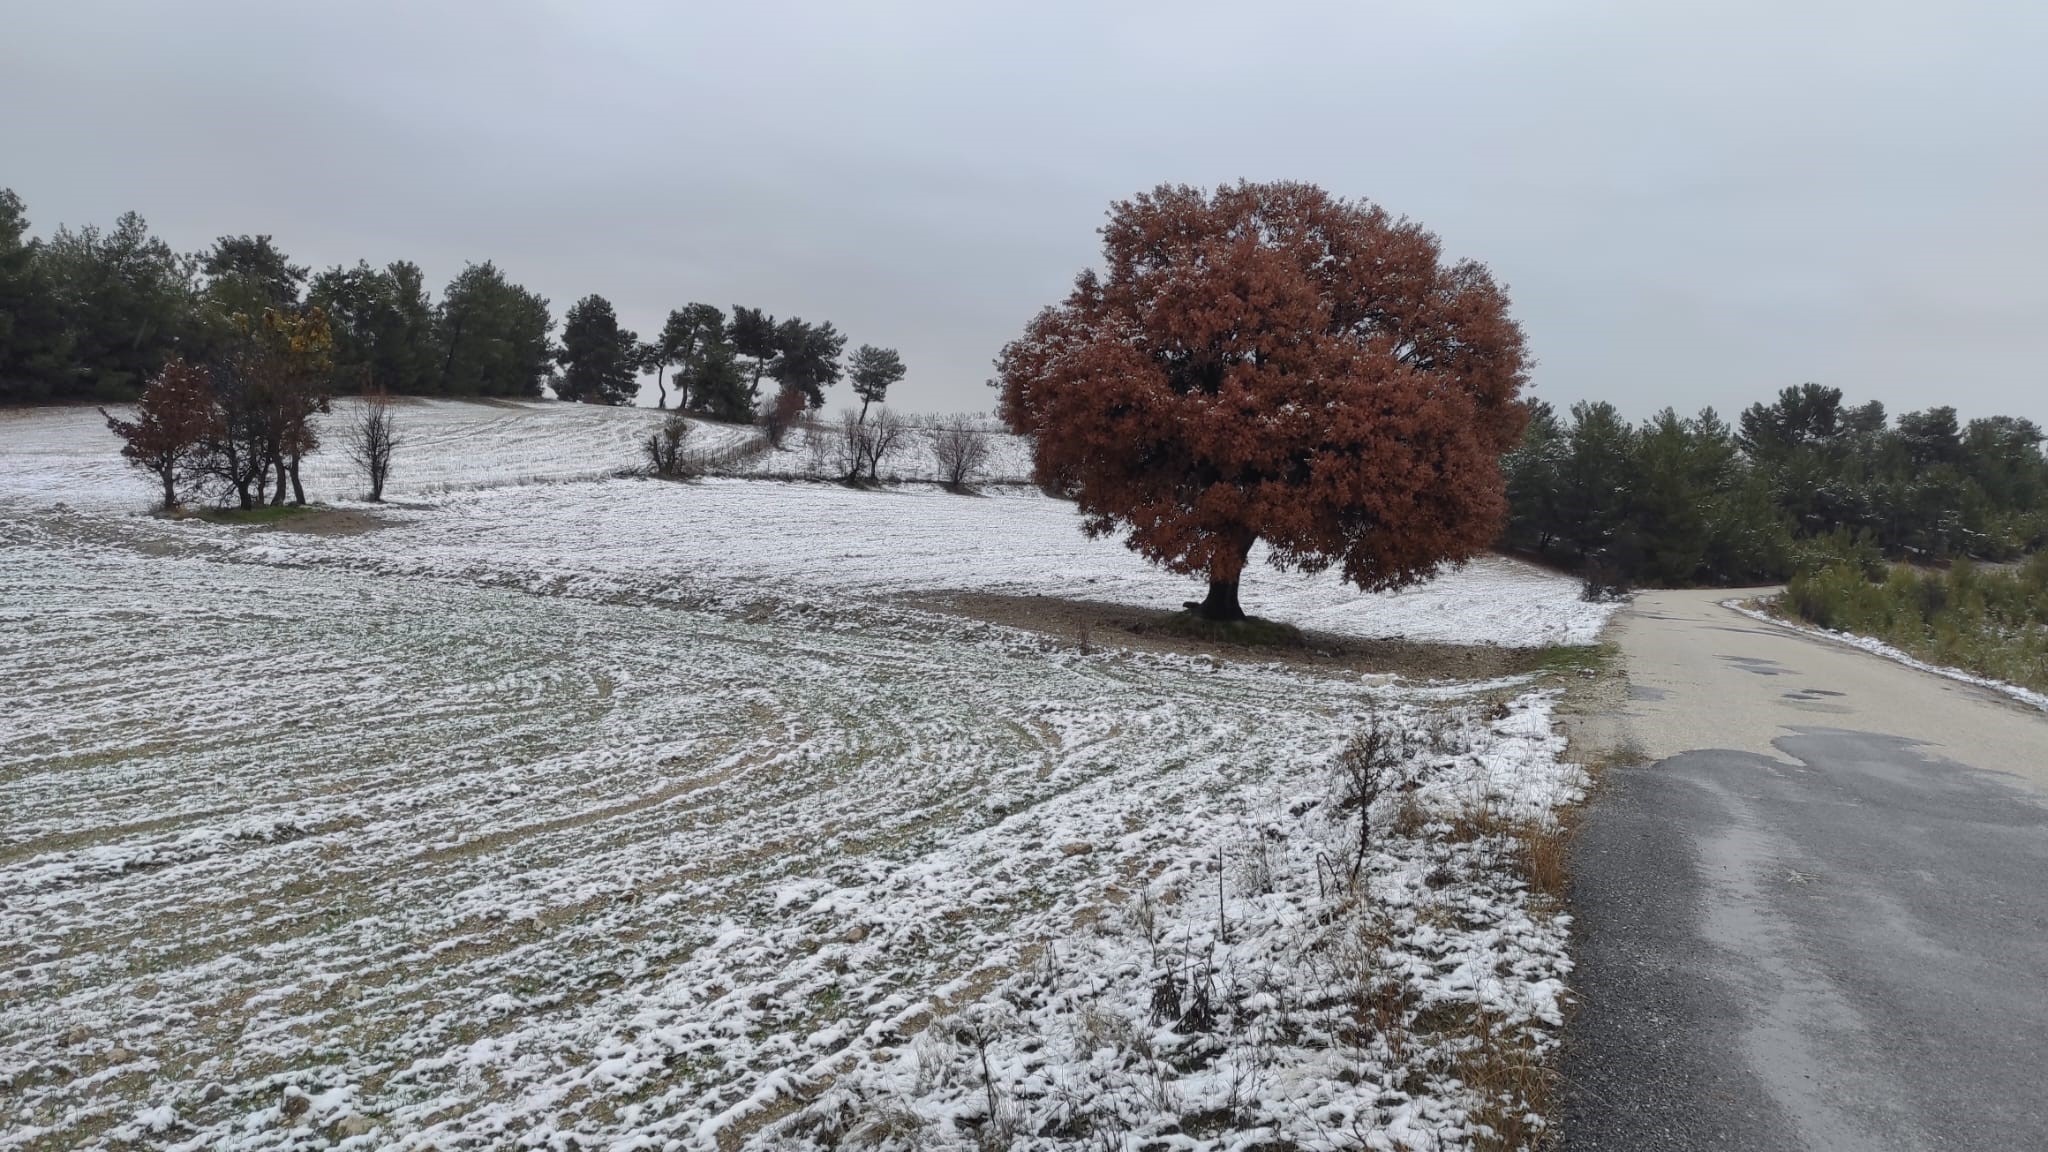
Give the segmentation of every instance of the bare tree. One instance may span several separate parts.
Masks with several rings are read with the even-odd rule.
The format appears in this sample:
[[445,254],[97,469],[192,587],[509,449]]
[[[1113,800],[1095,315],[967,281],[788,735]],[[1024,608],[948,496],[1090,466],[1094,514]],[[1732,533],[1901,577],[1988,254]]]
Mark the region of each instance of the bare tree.
[[369,501],[379,503],[388,476],[394,451],[400,442],[388,397],[379,393],[367,396],[350,431],[349,456],[362,471],[370,486]]
[[879,469],[882,461],[899,447],[909,429],[905,420],[888,407],[875,409],[874,419],[864,424],[866,432],[862,446],[869,483],[879,483]]
[[836,426],[827,433],[831,439],[830,449],[839,477],[846,483],[857,483],[864,478],[869,483],[879,483],[880,464],[901,445],[909,430],[905,420],[887,408],[875,409],[873,420],[867,420],[861,411],[850,409],[842,411]]
[[643,451],[655,475],[672,478],[683,476],[692,471],[684,446],[693,427],[679,410],[666,418],[658,429],[649,433],[642,443]]
[[977,478],[986,465],[991,449],[987,432],[975,425],[971,417],[955,416],[936,420],[929,429],[930,443],[936,474],[942,485],[953,491],[962,491]]
[[852,409],[842,410],[836,426],[820,425],[814,428],[814,434],[820,436],[820,456],[827,456],[836,476],[845,483],[852,484],[859,480],[864,469],[867,454],[866,443],[872,430],[864,424],[860,413]]

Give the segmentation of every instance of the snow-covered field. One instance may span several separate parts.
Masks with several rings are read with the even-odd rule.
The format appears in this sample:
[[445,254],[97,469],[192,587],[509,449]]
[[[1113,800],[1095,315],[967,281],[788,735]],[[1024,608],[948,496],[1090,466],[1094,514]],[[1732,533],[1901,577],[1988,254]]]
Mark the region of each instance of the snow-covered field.
[[[386,494],[391,499],[421,498],[455,491],[609,476],[642,464],[639,441],[660,423],[663,414],[649,410],[539,401],[406,399],[395,402],[395,417],[401,442]],[[45,505],[61,501],[75,507],[136,510],[147,505],[152,493],[117,455],[118,444],[98,411],[89,407],[51,407],[0,411],[0,500]],[[308,458],[302,473],[309,500],[333,502],[359,498],[366,488],[341,446],[358,402],[337,400],[333,412],[313,419],[329,448]],[[691,446],[714,452],[751,437],[749,429],[705,423],[697,429]]]
[[[458,490],[460,474],[508,484],[609,474],[650,415],[548,406],[499,426],[463,413],[412,464],[442,490],[361,536],[319,536],[141,517],[147,487],[96,460],[74,414],[0,417],[0,973],[0,1148],[585,1148],[1103,1146],[1461,1148],[1514,1114],[1472,1069],[1480,1034],[1541,1054],[1552,1044],[1568,972],[1564,919],[1512,876],[1509,828],[1542,826],[1583,784],[1549,729],[1550,696],[1528,683],[1401,685],[1332,672],[1096,651],[918,610],[898,594],[953,589],[1040,591],[1149,603],[1187,590],[1113,544],[1082,539],[1070,508],[1032,493],[977,497],[739,480],[614,480]],[[1606,613],[1536,570],[1489,562],[1404,597],[1360,597],[1260,569],[1247,594],[1269,613],[1357,635],[1587,639]],[[1331,765],[1375,716],[1402,751],[1357,888],[1340,871],[1356,830]],[[520,471],[480,465],[528,442]]]

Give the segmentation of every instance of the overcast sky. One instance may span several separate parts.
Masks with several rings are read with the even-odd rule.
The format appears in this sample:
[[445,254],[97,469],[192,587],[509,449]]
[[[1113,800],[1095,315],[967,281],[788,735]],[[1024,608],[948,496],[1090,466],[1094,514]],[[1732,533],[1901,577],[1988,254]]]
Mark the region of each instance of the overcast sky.
[[138,210],[177,247],[199,249],[220,233],[269,232],[302,264],[414,259],[439,286],[470,260],[490,259],[563,310],[583,293],[603,293],[644,336],[684,302],[745,303],[837,324],[852,340],[899,348],[911,369],[900,402],[915,409],[985,410],[994,353],[1098,255],[1096,229],[1109,202],[1160,183],[1300,178],[1418,219],[1507,282],[1537,358],[1536,394],[1557,403],[1605,397],[1637,417],[1665,405],[1733,410],[1784,385],[1815,379],[1899,411],[1934,404],[2048,417],[2048,3],[1761,2],[1033,3],[351,3],[337,4],[27,0],[9,7],[0,41],[0,181],[25,197],[37,233]]

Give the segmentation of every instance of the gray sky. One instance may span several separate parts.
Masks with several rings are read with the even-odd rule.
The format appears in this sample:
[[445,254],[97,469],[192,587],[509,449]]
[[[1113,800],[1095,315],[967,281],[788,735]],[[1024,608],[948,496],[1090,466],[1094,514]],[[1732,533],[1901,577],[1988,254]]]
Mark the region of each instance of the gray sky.
[[331,4],[34,0],[10,6],[0,41],[0,182],[23,194],[38,233],[138,210],[176,246],[198,249],[222,232],[268,232],[304,264],[415,259],[438,286],[469,260],[491,259],[562,310],[588,291],[606,295],[644,336],[683,302],[745,303],[837,324],[852,340],[898,347],[911,368],[899,402],[915,409],[987,409],[990,359],[1098,253],[1095,231],[1109,202],[1159,183],[1300,178],[1417,218],[1508,282],[1537,358],[1536,394],[1557,403],[1606,397],[1638,417],[1666,404],[1733,410],[1786,384],[1815,379],[1898,410],[1935,404],[2048,417],[2048,4],[1848,2],[1068,3],[384,3]]

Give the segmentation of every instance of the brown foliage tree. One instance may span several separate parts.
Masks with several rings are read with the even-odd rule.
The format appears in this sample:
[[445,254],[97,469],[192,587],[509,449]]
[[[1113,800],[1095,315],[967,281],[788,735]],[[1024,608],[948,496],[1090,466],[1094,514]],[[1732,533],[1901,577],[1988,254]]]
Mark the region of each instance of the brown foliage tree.
[[110,429],[124,441],[121,454],[133,464],[155,475],[162,487],[162,507],[169,509],[177,507],[177,483],[198,469],[196,455],[212,428],[214,417],[214,398],[207,372],[173,357],[150,379],[140,399],[134,420],[124,420],[101,410]]
[[1066,302],[1042,312],[998,360],[1002,415],[1011,428],[1034,437],[1037,480],[1075,494],[1091,536],[1126,530],[1128,546],[1175,572],[1207,574],[1210,594],[1198,607],[1209,619],[1242,619],[1237,585],[1252,546],[1263,538],[1275,567],[1317,571],[1334,564],[1362,589],[1392,589],[1425,579],[1444,563],[1468,559],[1495,539],[1506,508],[1498,458],[1515,443],[1527,416],[1517,395],[1526,378],[1523,334],[1507,314],[1507,296],[1479,263],[1443,263],[1435,236],[1368,203],[1339,200],[1308,184],[1240,184],[1213,192],[1169,185],[1114,206],[1103,232],[1106,270],[1083,272]]

